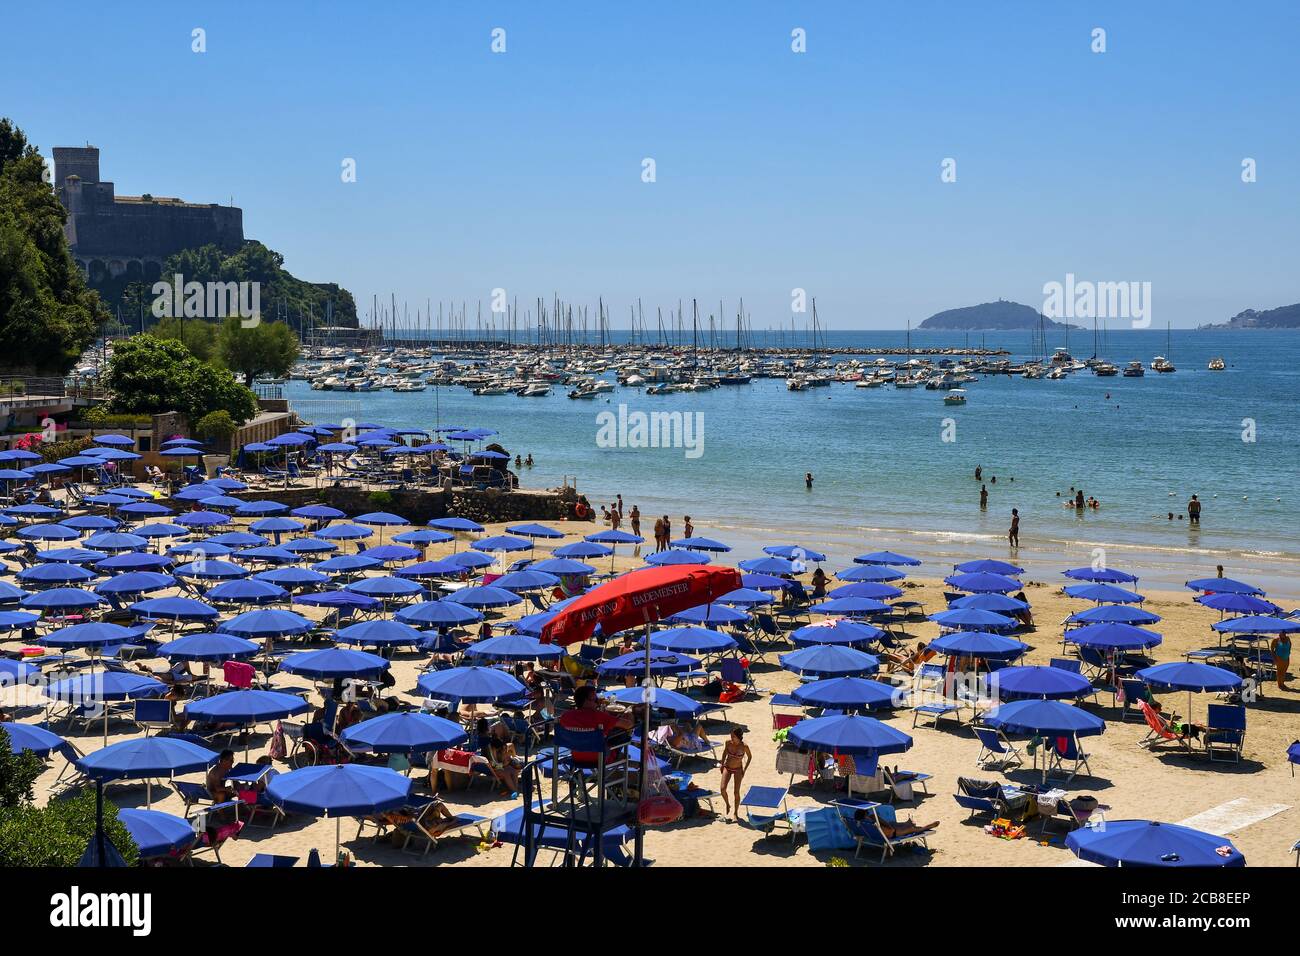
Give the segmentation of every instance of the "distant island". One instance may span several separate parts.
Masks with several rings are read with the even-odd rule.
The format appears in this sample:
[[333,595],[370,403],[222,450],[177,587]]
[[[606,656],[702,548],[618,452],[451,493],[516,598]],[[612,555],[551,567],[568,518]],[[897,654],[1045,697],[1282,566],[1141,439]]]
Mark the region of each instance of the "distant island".
[[1226,323],[1201,325],[1197,328],[1204,330],[1263,329],[1300,329],[1300,303],[1262,311],[1248,309],[1234,316]]
[[918,328],[927,330],[992,331],[1023,330],[1035,330],[1041,327],[1047,330],[1083,329],[1079,326],[1072,326],[1046,318],[1038,310],[1026,305],[1005,300],[947,310],[931,316],[922,322]]

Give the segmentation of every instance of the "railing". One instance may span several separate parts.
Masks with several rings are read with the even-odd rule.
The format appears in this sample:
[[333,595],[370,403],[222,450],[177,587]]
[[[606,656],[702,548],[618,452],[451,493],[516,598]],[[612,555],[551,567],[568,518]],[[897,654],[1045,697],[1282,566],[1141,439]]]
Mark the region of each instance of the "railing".
[[107,392],[96,380],[71,377],[0,375],[0,399],[37,401],[52,399],[67,399],[97,401],[107,397]]

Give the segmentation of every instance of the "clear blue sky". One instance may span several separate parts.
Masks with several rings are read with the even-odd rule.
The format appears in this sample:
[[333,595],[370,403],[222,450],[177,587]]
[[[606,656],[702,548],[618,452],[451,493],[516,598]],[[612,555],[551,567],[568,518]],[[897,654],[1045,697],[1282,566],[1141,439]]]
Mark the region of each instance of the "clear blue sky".
[[[1295,108],[1300,4],[1284,0],[1239,6],[1212,2],[954,3],[208,3],[9,5],[0,39],[0,105],[43,150],[88,141],[102,149],[102,173],[124,194],[149,193],[241,205],[247,234],[280,251],[298,276],[343,282],[366,308],[373,293],[423,307],[426,298],[475,302],[500,286],[524,303],[557,292],[576,303],[612,302],[618,328],[638,295],[651,311],[697,295],[704,315],[743,296],[756,330],[790,321],[790,289],[808,289],[827,328],[899,328],[941,309],[1003,297],[1041,306],[1043,284],[1072,272],[1082,279],[1152,281],[1154,324],[1191,325],[1300,300],[1300,126]],[[1258,183],[1240,182],[1242,157],[1258,160]],[[957,183],[940,183],[940,161],[957,159]],[[1106,28],[1108,52],[1090,52],[1092,28]],[[208,53],[191,53],[192,28],[206,29]],[[790,52],[792,28],[807,30],[807,53]],[[343,158],[356,158],[358,182],[339,181]],[[506,29],[507,53],[490,52],[492,28]],[[656,159],[657,183],[641,182],[642,158]]]

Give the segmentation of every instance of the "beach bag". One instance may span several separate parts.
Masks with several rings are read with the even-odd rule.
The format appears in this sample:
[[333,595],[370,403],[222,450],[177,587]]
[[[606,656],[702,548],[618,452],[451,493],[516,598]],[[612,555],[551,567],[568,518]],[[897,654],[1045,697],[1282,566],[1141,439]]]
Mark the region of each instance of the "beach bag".
[[281,721],[277,721],[268,746],[268,755],[274,760],[281,760],[285,759],[287,755],[287,751],[283,726]]
[[737,685],[733,683],[726,683],[723,690],[719,695],[719,699],[720,703],[730,703],[742,700],[744,696],[744,691]]
[[677,821],[682,818],[684,810],[682,805],[674,796],[658,765],[658,760],[647,759],[645,763],[646,775],[646,786],[637,807],[638,822],[643,826],[663,826]]

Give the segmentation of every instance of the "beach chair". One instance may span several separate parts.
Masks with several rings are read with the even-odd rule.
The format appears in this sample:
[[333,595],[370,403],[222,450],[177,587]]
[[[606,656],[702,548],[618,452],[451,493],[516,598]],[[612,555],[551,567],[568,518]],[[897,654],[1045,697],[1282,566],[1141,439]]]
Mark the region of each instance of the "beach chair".
[[1057,737],[1052,741],[1048,755],[1049,765],[1046,775],[1050,776],[1053,770],[1066,771],[1065,763],[1073,763],[1066,777],[1067,782],[1074,779],[1082,770],[1086,770],[1088,776],[1092,776],[1087,754],[1082,748],[1076,735],[1071,735],[1064,737]]
[[1120,716],[1122,722],[1126,722],[1131,718],[1140,721],[1144,719],[1140,704],[1147,700],[1148,694],[1146,685],[1138,679],[1121,679],[1120,686],[1124,696],[1124,700]]
[[793,841],[794,832],[790,823],[786,801],[788,791],[784,788],[751,786],[740,802],[740,807],[745,809],[744,824],[769,836],[779,829],[789,830]]
[[855,857],[859,856],[864,846],[880,850],[880,863],[895,855],[900,848],[918,845],[928,850],[927,836],[930,830],[901,836],[885,836],[884,825],[892,827],[896,824],[896,814],[894,808],[886,803],[857,808],[841,808],[841,814],[850,834],[856,841]]
[[134,721],[139,728],[145,731],[146,737],[153,730],[166,731],[172,729],[173,707],[173,702],[163,698],[151,698],[134,700]]
[[1235,763],[1240,761],[1246,728],[1246,715],[1244,707],[1237,705],[1212,704],[1208,705],[1207,728],[1202,741],[1210,760],[1214,762],[1216,753],[1228,754]]
[[220,849],[227,840],[236,838],[244,827],[244,823],[238,818],[238,812],[241,805],[239,801],[225,801],[202,809],[189,818],[198,839],[188,853],[190,862],[195,854],[202,852],[211,852],[217,863],[221,864]]
[[851,798],[856,793],[869,794],[887,791],[889,787],[885,780],[883,769],[880,767],[876,756],[843,756],[838,759],[838,765],[846,780],[846,793]]
[[[772,715],[772,730],[780,730],[793,726],[803,719],[803,705],[791,695],[785,694],[774,694],[769,702]],[[777,707],[795,708],[797,713],[778,712]]]
[[485,827],[489,821],[487,817],[470,813],[458,813],[451,819],[435,818],[425,821],[418,819],[402,824],[400,829],[405,838],[402,848],[403,852],[415,852],[410,848],[413,843],[424,845],[420,856],[424,856],[437,845],[438,840],[446,837],[460,835],[467,829],[476,829],[481,840],[485,835]]
[[1071,658],[1051,658],[1048,664],[1052,667],[1074,673],[1081,673],[1082,660]]
[[985,767],[990,763],[997,763],[1003,771],[1012,766],[1019,766],[1023,764],[1023,753],[1007,737],[1001,729],[984,726],[973,726],[972,729],[981,746],[976,762],[977,766]]
[[175,780],[171,784],[182,799],[184,804],[184,811],[187,815],[192,808],[196,806],[212,804],[212,799],[205,782],[190,782]]
[[892,795],[891,802],[909,802],[916,798],[915,789],[919,786],[925,795],[929,797],[928,782],[934,776],[928,773],[899,769],[891,769],[883,766],[881,770],[884,781]]
[[1058,799],[1053,814],[1044,814],[1039,803],[1042,822],[1039,833],[1045,832],[1049,824],[1062,821],[1066,826],[1067,831],[1072,831],[1088,826],[1105,827],[1105,813],[1111,807],[1098,803],[1094,798],[1083,796],[1070,799]]
[[749,669],[743,665],[739,658],[733,657],[724,657],[719,662],[719,673],[724,682],[733,683],[743,687],[746,692],[757,694],[758,690],[752,679]]
[[257,853],[245,864],[245,868],[290,868],[295,866],[300,858],[295,856],[279,855],[263,853]]
[[959,806],[970,811],[968,819],[986,813],[993,819],[1009,815],[1007,806],[1003,798],[1001,786],[996,782],[976,780],[971,778],[958,777],[958,792],[953,795],[956,802]]
[[1176,743],[1179,749],[1190,754],[1190,745],[1188,741],[1176,734],[1166,726],[1164,719],[1152,709],[1144,698],[1139,704],[1143,716],[1149,728],[1147,735],[1138,742],[1149,749],[1154,749],[1163,743],[1170,742]]

